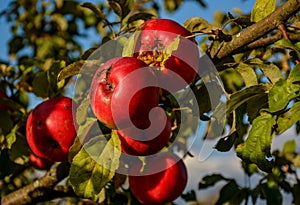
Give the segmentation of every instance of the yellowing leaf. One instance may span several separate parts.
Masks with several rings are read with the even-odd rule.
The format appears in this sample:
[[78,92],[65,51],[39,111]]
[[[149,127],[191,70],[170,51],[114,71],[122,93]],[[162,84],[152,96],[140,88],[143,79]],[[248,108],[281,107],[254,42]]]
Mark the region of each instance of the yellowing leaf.
[[261,20],[270,14],[275,10],[276,6],[276,0],[256,0],[254,7],[251,13],[251,21],[253,22],[257,22]]

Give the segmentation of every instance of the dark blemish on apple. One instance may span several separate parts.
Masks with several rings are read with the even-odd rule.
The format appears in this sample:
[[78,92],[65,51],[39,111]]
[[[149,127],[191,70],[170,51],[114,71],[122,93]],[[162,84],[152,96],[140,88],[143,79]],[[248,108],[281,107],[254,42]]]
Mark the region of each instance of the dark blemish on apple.
[[67,110],[69,110],[71,107],[67,105],[64,105],[64,109]]
[[44,122],[40,121],[37,123],[37,127],[40,128],[41,128],[43,123]]
[[58,144],[59,143],[54,140],[53,139],[51,136],[48,136],[48,141],[50,145],[50,147],[54,148],[58,148],[61,146]]

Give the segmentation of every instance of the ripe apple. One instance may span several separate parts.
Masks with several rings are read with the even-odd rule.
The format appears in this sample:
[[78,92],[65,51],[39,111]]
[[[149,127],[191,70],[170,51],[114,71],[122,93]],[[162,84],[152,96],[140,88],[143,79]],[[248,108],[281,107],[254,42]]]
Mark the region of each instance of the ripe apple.
[[73,120],[72,111],[72,99],[62,96],[60,97],[56,97],[45,101],[35,107],[31,112],[28,117],[26,127],[26,135],[27,141],[32,151],[39,157],[45,158],[53,162],[58,161],[67,161],[70,146],[72,145],[76,136],[76,132]]
[[[135,48],[134,56],[144,61],[151,66],[157,66],[160,71],[159,80],[162,88],[167,87],[172,92],[177,91],[185,87],[193,81],[197,73],[199,61],[199,51],[195,39],[191,37],[191,33],[175,21],[168,19],[152,19],[144,22],[141,29]],[[180,37],[178,47],[174,46],[171,56],[166,55],[169,53],[165,50],[177,37]]]
[[[144,204],[156,204],[154,205],[164,204],[172,201],[179,197],[182,193],[187,183],[187,170],[183,160],[176,155],[172,153],[168,152],[169,153],[161,153],[152,157],[146,158],[145,164],[146,163],[138,175],[135,174],[140,170],[141,166],[139,165],[133,166],[130,172],[135,175],[129,175],[129,185],[131,191],[138,201]],[[159,172],[153,173],[155,169],[160,171]]]
[[133,124],[138,127],[145,128],[149,126],[150,124],[148,117],[150,110],[158,105],[159,97],[159,89],[157,86],[157,79],[153,70],[148,68],[148,66],[142,61],[132,57],[124,57],[122,58],[114,58],[108,61],[97,70],[92,81],[90,92],[91,106],[95,115],[103,124],[112,129],[121,129],[129,127]]
[[[136,129],[135,127],[131,127],[121,130],[116,130],[121,142],[122,153],[123,152],[130,155],[141,156],[151,155],[156,153],[161,150],[165,146],[166,146],[169,140],[171,133],[171,125],[170,118],[164,113],[161,114],[157,113],[155,114],[156,118],[152,125],[151,123],[151,128],[145,129]],[[160,130],[162,124],[163,128]]]
[[48,170],[53,164],[53,162],[48,160],[49,159],[42,158],[37,156],[33,153],[31,152],[29,156],[29,164],[34,167],[41,170]]

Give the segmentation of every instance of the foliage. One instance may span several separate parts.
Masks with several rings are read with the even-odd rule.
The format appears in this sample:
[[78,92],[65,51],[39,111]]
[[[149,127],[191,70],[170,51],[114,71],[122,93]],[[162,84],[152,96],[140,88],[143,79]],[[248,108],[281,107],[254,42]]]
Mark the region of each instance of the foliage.
[[[294,141],[289,141],[284,144],[282,150],[272,150],[271,146],[274,135],[279,135],[291,128],[298,134],[300,130],[300,23],[299,10],[288,19],[282,20],[276,29],[256,38],[220,59],[215,58],[213,51],[217,50],[221,52],[222,46],[251,26],[255,30],[256,23],[268,17],[276,10],[276,1],[256,0],[251,13],[246,14],[239,10],[234,13],[215,12],[215,20],[211,23],[199,16],[188,19],[182,25],[195,35],[201,52],[211,57],[217,68],[223,84],[222,88],[227,99],[226,104],[211,105],[208,92],[202,79],[198,78],[190,85],[199,102],[188,102],[186,106],[193,111],[195,103],[199,108],[201,117],[198,121],[209,121],[220,118],[222,110],[226,109],[226,125],[231,130],[221,136],[215,136],[218,140],[215,149],[221,152],[235,150],[247,177],[254,175],[260,176],[259,182],[254,185],[242,187],[233,179],[214,173],[199,180],[199,190],[206,189],[220,182],[226,183],[220,190],[220,197],[215,204],[247,204],[250,199],[254,205],[260,197],[268,204],[282,204],[282,191],[293,194],[293,204],[299,204],[300,181],[296,173],[300,166],[300,154]],[[25,186],[32,184],[35,171],[28,163],[30,150],[26,142],[25,133],[26,120],[30,111],[28,107],[30,96],[35,96],[42,100],[66,94],[69,86],[74,85],[74,80],[84,63],[92,63],[87,58],[97,47],[118,36],[132,32],[144,21],[151,18],[160,18],[161,8],[171,13],[178,11],[184,0],[164,0],[162,5],[154,1],[137,1],[129,0],[101,2],[97,4],[58,0],[12,0],[9,5],[1,14],[11,26],[11,38],[8,44],[10,58],[16,62],[0,62],[0,88],[6,91],[9,98],[0,98],[0,103],[6,105],[10,109],[0,109],[0,183],[2,199]],[[63,186],[63,190],[56,191],[61,185],[52,186],[44,194],[49,194],[51,200],[58,197],[75,204],[85,201],[94,201],[105,204],[138,204],[128,189],[124,186],[126,177],[113,172],[120,166],[118,153],[109,150],[110,146],[119,147],[120,143],[112,131],[105,127],[105,136],[97,136],[86,144],[95,156],[89,156],[79,142],[75,141],[70,151],[70,172],[64,173],[67,181]],[[176,137],[180,116],[177,103],[172,96],[167,96],[163,103],[172,120],[173,132]],[[75,116],[83,125],[78,131],[82,135],[93,126],[105,126],[89,117],[89,105],[82,103],[80,109],[86,110],[87,116]],[[185,130],[185,136],[180,136],[178,147],[186,151],[187,136],[193,135],[196,130]],[[98,36],[98,42],[91,42],[88,49],[82,42],[89,38],[88,32]],[[197,201],[196,194],[193,189],[182,197],[187,201]],[[100,161],[110,167],[110,171],[95,162]],[[199,0],[199,9],[210,6]],[[127,42],[127,49],[135,38],[122,40]],[[212,123],[208,123],[207,136],[211,130]],[[124,47],[123,53],[131,52]],[[193,119],[187,119],[187,122],[194,123]],[[288,178],[293,178],[291,183]]]

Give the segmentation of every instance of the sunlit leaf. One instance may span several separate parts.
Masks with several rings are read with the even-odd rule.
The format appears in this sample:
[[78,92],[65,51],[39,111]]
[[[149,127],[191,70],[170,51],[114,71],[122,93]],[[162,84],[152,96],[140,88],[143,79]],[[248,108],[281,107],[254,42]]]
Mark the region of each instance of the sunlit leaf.
[[92,199],[95,201],[99,201],[103,187],[114,177],[115,171],[119,166],[120,148],[120,142],[118,137],[116,134],[112,134],[111,139],[107,142],[103,136],[94,137],[85,145],[73,159],[70,170],[69,179],[71,185],[77,195]]
[[12,145],[16,142],[17,138],[16,133],[19,128],[20,128],[20,124],[16,124],[12,129],[8,135],[6,137],[6,144],[8,149],[11,149]]
[[78,74],[84,65],[85,66],[94,66],[98,67],[100,64],[101,63],[97,60],[81,60],[76,62],[75,62],[67,66],[60,71],[57,77],[57,80],[60,81],[67,78],[71,77]]
[[267,63],[258,58],[255,58],[248,61],[247,60],[247,64],[254,66],[260,69],[264,74],[270,81],[270,82],[274,84],[280,79],[283,77],[281,72],[279,68],[279,67],[274,64],[271,63]]
[[257,164],[260,169],[267,172],[271,170],[272,166],[272,161],[266,158],[271,156],[270,152],[273,135],[272,130],[273,126],[276,122],[274,117],[270,114],[266,114],[256,118],[252,123],[252,127],[246,140],[245,143],[238,145],[236,152],[239,157],[243,160],[248,162]]
[[289,75],[288,80],[289,82],[293,83],[300,82],[300,64],[298,63],[292,70]]
[[267,0],[269,1],[263,0],[256,0],[254,7],[252,10],[251,15],[251,21],[253,22],[257,22],[261,20],[266,17],[274,11],[276,7],[276,0]]
[[211,32],[214,28],[215,27],[206,20],[200,17],[192,17],[185,21],[183,25],[186,29],[193,33],[196,32],[202,32],[206,33],[207,32]]
[[140,33],[141,32],[137,31],[133,33],[128,39],[125,43],[124,48],[123,46],[122,56],[125,57],[132,57],[134,54],[135,50],[135,46],[140,34]]
[[256,74],[253,69],[250,65],[243,63],[241,63],[237,66],[236,71],[238,71],[240,73],[245,83],[246,87],[251,87],[249,86],[257,85],[258,83],[257,77]]
[[287,106],[290,101],[291,100],[299,96],[300,96],[300,85],[294,84],[286,80],[282,79],[276,82],[276,83],[270,91],[268,95],[269,107],[268,111],[271,112],[276,112],[282,110]]

